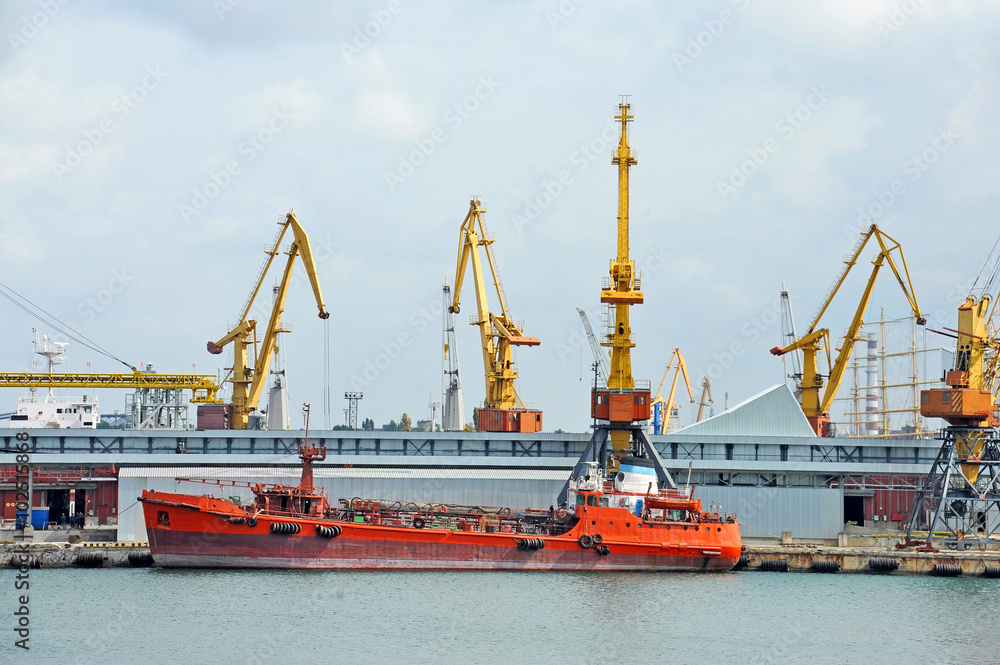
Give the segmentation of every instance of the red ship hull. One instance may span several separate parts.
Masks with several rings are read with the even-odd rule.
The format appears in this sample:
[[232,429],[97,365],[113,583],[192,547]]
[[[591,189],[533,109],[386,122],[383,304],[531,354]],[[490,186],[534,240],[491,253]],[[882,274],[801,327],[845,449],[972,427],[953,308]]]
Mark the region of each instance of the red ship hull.
[[[151,552],[157,565],[167,567],[347,569],[597,571],[723,571],[731,569],[740,557],[741,541],[736,521],[650,524],[623,509],[604,506],[576,506],[577,523],[567,532],[557,536],[535,536],[518,533],[496,533],[345,522],[319,518],[257,515],[253,524],[231,522],[245,518],[247,512],[221,499],[144,491],[142,499]],[[580,537],[594,538],[598,533],[605,548],[582,547]],[[272,523],[294,524],[295,534],[273,533]],[[319,535],[320,528],[336,523],[340,535],[330,538]],[[517,545],[528,537],[544,543],[540,548],[522,549]]]

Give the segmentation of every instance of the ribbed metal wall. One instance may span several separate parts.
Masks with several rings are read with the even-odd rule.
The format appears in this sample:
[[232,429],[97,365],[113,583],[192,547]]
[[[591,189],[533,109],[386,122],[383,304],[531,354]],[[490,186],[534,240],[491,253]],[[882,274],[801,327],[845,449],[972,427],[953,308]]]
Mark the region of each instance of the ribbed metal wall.
[[701,499],[705,510],[711,502],[721,503],[723,512],[735,512],[740,523],[742,536],[748,538],[779,538],[783,531],[791,531],[793,538],[812,538],[835,539],[843,529],[843,505],[839,489],[805,488],[698,485],[694,496]]

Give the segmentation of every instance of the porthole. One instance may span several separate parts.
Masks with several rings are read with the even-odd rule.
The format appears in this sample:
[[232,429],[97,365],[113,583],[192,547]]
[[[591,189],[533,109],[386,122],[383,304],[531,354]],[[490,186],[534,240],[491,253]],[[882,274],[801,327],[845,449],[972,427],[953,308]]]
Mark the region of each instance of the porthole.
[[629,528],[630,528],[631,524],[630,523],[626,523],[626,527]]

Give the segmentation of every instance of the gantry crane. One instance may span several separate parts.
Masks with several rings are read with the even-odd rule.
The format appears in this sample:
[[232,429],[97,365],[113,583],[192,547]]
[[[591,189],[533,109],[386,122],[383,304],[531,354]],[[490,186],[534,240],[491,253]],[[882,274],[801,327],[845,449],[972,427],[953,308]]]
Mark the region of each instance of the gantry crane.
[[[694,398],[686,368],[686,364],[679,348],[675,348],[669,360],[655,396],[652,401],[653,433],[658,435],[669,431],[669,423],[674,414],[678,411],[679,407],[674,400],[679,377],[683,376],[690,402],[694,403]],[[672,369],[674,373],[668,396],[665,401],[660,394],[668,376]]]
[[[846,370],[854,344],[864,322],[863,318],[871,299],[876,279],[884,263],[888,263],[910,305],[919,325],[926,325],[926,319],[921,316],[901,247],[896,241],[873,224],[862,235],[851,256],[845,260],[845,267],[814,318],[806,334],[788,346],[771,348],[771,354],[779,356],[801,349],[803,353],[802,378],[800,384],[802,409],[817,435],[821,437],[828,436],[829,412]],[[844,336],[835,361],[831,361],[831,351],[829,329],[818,327],[822,318],[867,244],[873,238],[877,241],[880,251],[873,261],[873,269],[853,319]],[[819,354],[821,350],[825,351],[829,378],[824,392],[824,378],[819,369]],[[892,254],[897,249],[903,272],[898,269]]]
[[[536,346],[540,344],[537,338],[524,335],[521,325],[509,316],[506,300],[491,249],[494,238],[488,233],[483,216],[487,211],[476,197],[470,200],[469,210],[461,226],[453,300],[448,311],[459,314],[461,292],[466,269],[471,265],[478,310],[470,323],[479,327],[485,374],[486,394],[483,407],[478,412],[478,430],[483,431],[505,431],[536,432],[542,429],[542,411],[525,406],[517,393],[515,383],[518,376],[513,360],[513,348],[519,346]],[[487,299],[486,285],[479,250],[484,247],[499,301],[500,314],[491,313]]]
[[[606,386],[594,386],[591,399],[591,415],[594,419],[594,433],[574,468],[573,477],[590,476],[595,462],[605,479],[619,473],[621,458],[628,456],[644,458],[652,463],[657,479],[657,489],[676,489],[676,485],[645,432],[645,422],[649,420],[651,408],[649,381],[636,382],[632,375],[630,352],[635,345],[629,320],[629,307],[643,302],[640,275],[629,255],[629,171],[638,162],[630,146],[628,126],[633,120],[632,107],[626,95],[621,97],[615,118],[620,124],[620,140],[611,162],[617,166],[618,180],[617,252],[610,264],[609,276],[603,279],[600,300],[606,307],[608,326],[601,344],[611,349],[610,371]],[[568,481],[560,494],[560,502],[567,496],[569,485]]]
[[707,376],[703,378],[701,397],[699,403],[699,409],[698,409],[696,422],[700,422],[703,420],[704,412],[706,406],[713,403],[711,392],[711,386],[709,378]]
[[[915,503],[904,546],[918,545],[932,550],[935,540],[953,547],[966,547],[976,540],[981,546],[990,542],[1000,530],[1000,440],[997,400],[1000,384],[997,379],[1000,362],[1000,337],[992,321],[995,304],[986,290],[979,298],[970,294],[958,310],[958,327],[936,332],[956,339],[955,366],[945,373],[946,388],[921,390],[921,416],[943,418],[949,425],[942,430],[942,445]],[[920,525],[927,528],[926,538],[915,538],[914,532]],[[934,515],[924,524],[924,515]]]
[[[245,303],[238,323],[229,333],[217,341],[207,343],[208,352],[219,355],[227,344],[234,343],[234,362],[229,381],[233,386],[231,421],[232,429],[248,429],[249,415],[257,408],[266,380],[279,333],[290,331],[282,329],[281,319],[296,257],[300,256],[311,284],[321,319],[329,318],[322,296],[308,236],[290,210],[283,220],[278,223],[280,227],[273,244],[266,252],[267,256],[252,290]],[[284,272],[274,297],[270,319],[259,340],[257,335],[256,320],[248,318],[255,299],[261,289],[271,264],[280,251],[280,243],[290,228],[294,238],[286,253],[288,257]],[[252,352],[254,364],[249,364]]]

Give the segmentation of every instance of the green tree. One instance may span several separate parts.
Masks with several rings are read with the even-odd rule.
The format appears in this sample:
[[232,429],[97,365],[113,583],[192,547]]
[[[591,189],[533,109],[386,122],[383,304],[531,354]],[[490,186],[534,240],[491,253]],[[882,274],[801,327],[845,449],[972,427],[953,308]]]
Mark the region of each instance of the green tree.
[[394,419],[389,422],[389,424],[383,427],[383,431],[399,431],[400,427]]
[[476,432],[479,430],[479,407],[474,407],[473,414],[473,426]]
[[367,431],[372,431],[376,428],[373,420],[369,418],[364,418],[362,425],[362,430]]
[[408,414],[404,412],[401,417],[399,431],[409,432],[412,431],[412,423],[411,419]]

